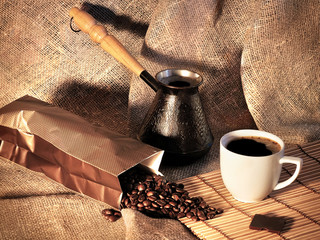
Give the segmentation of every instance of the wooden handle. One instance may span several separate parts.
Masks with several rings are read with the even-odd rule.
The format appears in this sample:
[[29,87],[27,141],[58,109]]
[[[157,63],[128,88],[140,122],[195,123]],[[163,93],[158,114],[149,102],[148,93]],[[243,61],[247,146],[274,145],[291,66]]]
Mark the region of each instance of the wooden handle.
[[69,14],[73,19],[78,28],[82,31],[90,35],[91,39],[95,42],[100,43],[100,46],[112,56],[138,76],[145,70],[140,64],[125,48],[116,38],[108,34],[106,30],[102,25],[98,25],[95,19],[91,15],[86,12],[75,7],[70,10]]

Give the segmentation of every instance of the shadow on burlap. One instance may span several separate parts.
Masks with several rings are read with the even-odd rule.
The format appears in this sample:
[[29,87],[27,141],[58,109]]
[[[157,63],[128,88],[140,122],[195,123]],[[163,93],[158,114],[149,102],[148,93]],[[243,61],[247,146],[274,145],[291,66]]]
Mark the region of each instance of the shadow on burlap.
[[[319,139],[320,110],[319,87],[319,1],[191,1],[95,1],[85,2],[87,11],[96,17],[142,64],[153,75],[166,68],[186,68],[200,73],[204,80],[200,90],[203,106],[215,139],[214,145],[206,157],[191,165],[174,168],[161,165],[161,170],[168,178],[178,179],[210,171],[219,168],[218,157],[218,139],[226,132],[241,128],[257,128],[275,133],[284,139],[287,144],[297,144]],[[56,105],[81,116],[93,123],[127,135],[134,136],[154,96],[153,91],[94,43],[83,33],[75,33],[70,30],[68,12],[74,6],[81,6],[82,2],[69,0],[61,2],[19,0],[3,2],[0,11],[1,22],[0,29],[0,74],[1,78],[0,107],[27,94]],[[101,210],[107,206],[64,188],[38,174],[1,159],[0,217],[0,239],[19,239],[22,235],[27,239],[142,239],[148,233],[156,235],[153,239],[190,239],[191,235],[178,221],[151,219],[130,210],[123,210],[123,218],[114,223],[107,223],[101,215]],[[168,226],[162,231],[158,230],[161,225]]]

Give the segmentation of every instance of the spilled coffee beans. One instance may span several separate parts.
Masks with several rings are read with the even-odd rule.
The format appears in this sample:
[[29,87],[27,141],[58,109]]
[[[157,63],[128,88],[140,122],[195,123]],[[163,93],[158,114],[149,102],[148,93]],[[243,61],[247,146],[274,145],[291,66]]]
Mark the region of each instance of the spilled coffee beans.
[[[201,197],[190,197],[188,191],[184,190],[184,185],[169,181],[168,181],[163,177],[155,174],[151,174],[139,168],[133,168],[120,177],[120,182],[122,183],[123,191],[123,197],[120,204],[121,209],[125,208],[129,208],[140,211],[146,215],[153,217],[178,219],[181,218],[186,217],[195,221],[212,219],[217,215],[222,213],[223,209],[217,209],[208,205]],[[103,213],[110,221],[117,220],[118,214],[115,218],[114,210],[109,213],[106,209]]]
[[113,209],[106,209],[102,210],[102,213],[105,218],[110,221],[113,222],[117,220],[121,217],[121,212],[119,211],[117,211]]

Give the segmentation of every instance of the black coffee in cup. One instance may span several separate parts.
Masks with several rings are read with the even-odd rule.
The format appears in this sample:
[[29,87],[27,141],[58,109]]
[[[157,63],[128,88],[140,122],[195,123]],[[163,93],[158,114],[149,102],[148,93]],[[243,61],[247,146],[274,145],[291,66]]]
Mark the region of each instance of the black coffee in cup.
[[272,140],[267,138],[259,137],[251,136],[253,137],[244,137],[230,141],[227,145],[227,149],[235,153],[248,156],[268,156],[280,151],[281,147],[280,144]]

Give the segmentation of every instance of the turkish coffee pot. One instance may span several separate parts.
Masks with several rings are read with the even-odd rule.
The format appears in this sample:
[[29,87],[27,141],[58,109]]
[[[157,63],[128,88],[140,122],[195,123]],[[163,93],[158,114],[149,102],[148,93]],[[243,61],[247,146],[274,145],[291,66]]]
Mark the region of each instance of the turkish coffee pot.
[[156,93],[152,103],[143,121],[137,137],[141,141],[161,149],[165,151],[163,161],[170,164],[181,165],[200,158],[204,156],[210,149],[213,142],[213,138],[204,113],[199,94],[198,88],[202,82],[202,77],[198,74],[189,70],[173,69],[164,70],[156,74],[155,78],[150,74],[144,68],[125,48],[116,38],[108,34],[106,30],[102,25],[98,25],[96,21],[91,15],[84,11],[75,7],[70,10],[71,18],[80,30],[90,35],[91,39],[95,42],[100,43],[101,47],[135,74],[145,81]]

